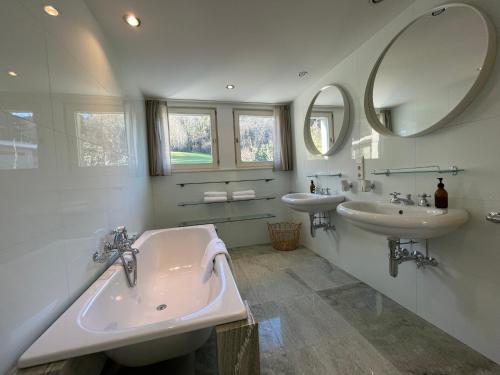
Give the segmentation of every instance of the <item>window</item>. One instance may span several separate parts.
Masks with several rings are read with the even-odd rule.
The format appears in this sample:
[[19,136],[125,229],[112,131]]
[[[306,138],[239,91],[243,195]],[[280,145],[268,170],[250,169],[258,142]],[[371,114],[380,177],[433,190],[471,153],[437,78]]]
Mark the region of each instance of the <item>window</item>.
[[128,147],[124,112],[106,112],[82,111],[80,112],[74,112],[74,117],[76,128],[78,143],[78,163],[80,167],[113,166],[124,166],[128,165]]
[[37,126],[34,120],[34,113],[29,111],[6,111],[0,110],[0,170],[33,169],[38,167],[38,137]]
[[173,170],[211,169],[217,167],[218,163],[217,141],[216,120],[216,113],[215,109],[192,108],[175,108],[170,107],[168,115],[171,159]]
[[334,136],[333,113],[331,112],[312,112],[310,119],[310,126],[311,136],[314,144],[318,151],[323,154],[327,152],[333,146],[334,142]]
[[272,166],[273,162],[273,142],[274,136],[275,118],[272,110],[234,110],[235,139],[236,161],[238,166],[243,167],[268,166]]

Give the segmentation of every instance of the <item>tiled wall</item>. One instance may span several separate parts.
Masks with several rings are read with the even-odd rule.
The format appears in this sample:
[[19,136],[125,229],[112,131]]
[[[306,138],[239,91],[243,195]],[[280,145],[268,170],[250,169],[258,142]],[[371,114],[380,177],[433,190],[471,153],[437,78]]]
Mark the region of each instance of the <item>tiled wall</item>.
[[[235,159],[233,116],[233,108],[250,108],[271,109],[272,107],[225,103],[193,103],[178,101],[171,101],[168,106],[199,106],[207,108],[215,108],[217,112],[218,144],[220,163],[220,169],[211,172],[181,173],[176,173],[168,177],[153,177],[153,195],[156,227],[161,228],[176,226],[181,222],[186,220],[242,216],[264,213],[271,213],[278,217],[270,221],[280,220],[288,216],[289,212],[279,199],[284,194],[290,192],[290,172],[274,172],[270,169],[237,170]],[[266,219],[231,223],[217,224],[219,235],[230,247],[258,244],[269,242]],[[179,207],[177,203],[185,201],[201,201],[204,191],[230,191],[254,189],[257,195],[276,196],[275,200],[267,200]],[[179,187],[178,183],[193,181],[200,181],[254,179],[271,178],[275,181],[265,182],[245,182],[234,184],[227,184],[187,185],[183,188]]]
[[[17,358],[44,330],[95,278],[105,267],[92,262],[92,254],[100,245],[104,234],[116,225],[124,224],[134,231],[141,231],[150,225],[148,221],[152,216],[150,180],[146,172],[144,117],[142,100],[126,98],[120,90],[120,81],[115,64],[96,23],[82,0],[67,0],[55,3],[62,14],[58,17],[50,17],[42,12],[42,2],[35,0],[4,0],[1,13],[6,16],[0,25],[0,310],[0,373],[5,373],[15,362]],[[117,113],[121,120],[109,129],[105,118],[95,117],[92,130],[77,129],[77,113],[111,112]],[[118,136],[111,146],[99,132],[101,127]],[[84,114],[79,125],[91,126]],[[8,76],[9,69],[18,72],[18,77]]]
[[[398,278],[392,279],[388,274],[387,243],[385,238],[350,226],[338,216],[333,216],[337,231],[330,234],[320,232],[313,240],[305,229],[302,236],[304,244],[362,280],[495,361],[500,363],[500,228],[484,220],[487,211],[500,209],[500,125],[500,59],[498,59],[488,83],[471,106],[446,129],[414,139],[380,136],[373,132],[366,119],[363,108],[364,89],[370,72],[382,50],[397,33],[415,17],[424,11],[443,3],[439,0],[417,0],[405,11],[334,68],[313,87],[302,94],[294,103],[295,142],[297,166],[294,181],[295,189],[304,191],[308,188],[307,173],[323,171],[338,171],[355,181],[355,156],[365,154],[367,172],[375,168],[391,168],[434,165],[448,166],[455,165],[465,168],[466,172],[457,176],[446,176],[445,181],[450,197],[450,207],[464,207],[470,214],[469,222],[457,232],[430,241],[431,254],[439,260],[439,267],[416,270],[414,262],[401,265]],[[302,126],[309,102],[319,88],[328,83],[342,84],[351,95],[354,105],[354,120],[349,140],[340,152],[327,160],[311,160],[306,151],[302,136]],[[389,192],[416,193],[434,193],[437,181],[434,174],[378,176],[366,175],[376,181],[376,190],[370,193],[355,191],[347,193],[348,200],[387,200]],[[488,0],[467,1],[484,10],[494,22],[498,29],[500,25],[500,2]],[[335,191],[341,190],[338,178],[321,181]],[[307,222],[306,216],[297,214],[296,218]]]

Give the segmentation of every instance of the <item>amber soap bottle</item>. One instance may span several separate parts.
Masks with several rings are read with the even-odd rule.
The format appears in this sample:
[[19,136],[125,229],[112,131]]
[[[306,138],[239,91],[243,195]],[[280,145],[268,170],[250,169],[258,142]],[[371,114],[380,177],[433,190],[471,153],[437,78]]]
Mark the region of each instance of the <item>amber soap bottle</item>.
[[438,178],[439,181],[438,188],[435,193],[435,207],[438,208],[444,209],[448,208],[448,194],[444,187],[445,186],[443,182],[442,183],[443,178]]
[[311,180],[310,189],[310,193],[315,193],[315,190],[316,188],[313,180]]

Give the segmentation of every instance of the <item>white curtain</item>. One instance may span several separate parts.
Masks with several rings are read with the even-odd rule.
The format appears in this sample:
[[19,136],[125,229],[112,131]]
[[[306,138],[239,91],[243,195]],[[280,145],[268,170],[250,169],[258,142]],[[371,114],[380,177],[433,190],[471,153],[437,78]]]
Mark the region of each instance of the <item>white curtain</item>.
[[168,109],[166,101],[154,100],[146,100],[146,120],[147,132],[148,148],[149,170],[150,176],[166,176],[171,175],[171,169],[170,146],[169,138],[168,115]]
[[292,136],[290,105],[278,105],[274,107],[275,124],[274,141],[273,166],[274,171],[286,171],[293,170]]

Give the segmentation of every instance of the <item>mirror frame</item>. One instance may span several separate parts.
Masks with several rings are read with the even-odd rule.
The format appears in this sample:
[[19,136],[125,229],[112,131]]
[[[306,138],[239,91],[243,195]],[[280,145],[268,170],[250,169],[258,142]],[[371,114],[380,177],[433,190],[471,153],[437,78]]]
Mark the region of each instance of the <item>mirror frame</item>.
[[[315,94],[310,103],[304,121],[304,139],[307,150],[313,155],[330,156],[337,152],[343,144],[350,127],[351,113],[351,109],[349,97],[345,89],[341,86],[337,84],[329,84],[324,86]],[[316,100],[322,92],[333,87],[337,88],[341,94],[344,104],[344,115],[342,125],[339,133],[332,147],[325,153],[321,153],[315,146],[310,133],[310,117]]]
[[[441,128],[465,110],[472,102],[486,83],[494,65],[496,58],[497,49],[495,28],[490,20],[483,12],[471,5],[462,3],[449,3],[438,6],[427,11],[416,18],[400,31],[390,42],[385,48],[377,60],[369,76],[365,92],[364,103],[365,113],[369,123],[375,131],[381,134],[386,135],[404,138],[410,138],[422,136]],[[384,58],[389,50],[401,35],[419,20],[430,15],[435,12],[444,9],[453,7],[465,7],[474,11],[483,21],[488,40],[486,55],[481,70],[474,83],[462,99],[457,105],[453,108],[441,119],[420,132],[405,136],[396,134],[386,128],[378,119],[373,103],[373,92],[375,80],[380,66]]]

